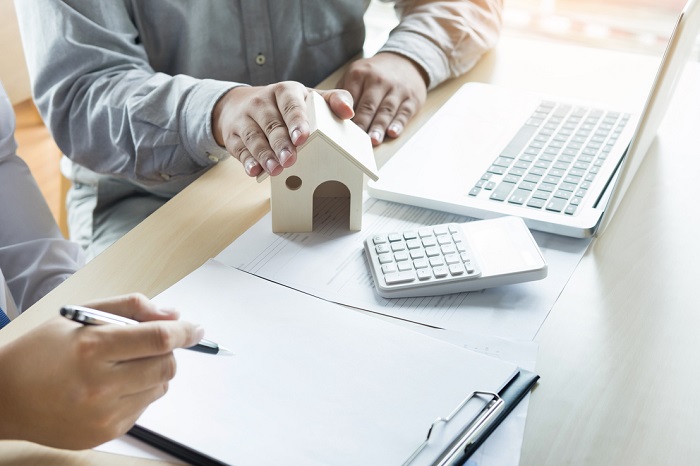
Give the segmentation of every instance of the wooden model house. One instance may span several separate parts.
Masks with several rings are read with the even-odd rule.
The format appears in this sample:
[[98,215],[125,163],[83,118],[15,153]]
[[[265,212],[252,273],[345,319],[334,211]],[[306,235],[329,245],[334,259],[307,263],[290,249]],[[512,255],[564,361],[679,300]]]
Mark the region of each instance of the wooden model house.
[[297,151],[297,160],[293,166],[285,169],[280,175],[271,178],[271,202],[272,228],[274,232],[309,232],[313,230],[314,198],[327,197],[349,197],[349,229],[357,231],[361,230],[362,214],[362,200],[364,173],[374,180],[378,179],[377,170],[370,138],[366,133],[351,121],[342,120],[333,114],[326,101],[317,92],[311,92],[306,100],[310,126],[310,137]]

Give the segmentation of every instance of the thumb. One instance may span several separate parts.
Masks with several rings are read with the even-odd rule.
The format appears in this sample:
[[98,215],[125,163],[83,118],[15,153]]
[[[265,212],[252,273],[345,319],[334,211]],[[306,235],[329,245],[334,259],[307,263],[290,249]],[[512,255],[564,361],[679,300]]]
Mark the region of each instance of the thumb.
[[333,112],[340,118],[345,120],[353,118],[355,114],[353,107],[354,104],[352,96],[348,91],[339,89],[336,90],[324,91],[321,94],[328,104]]

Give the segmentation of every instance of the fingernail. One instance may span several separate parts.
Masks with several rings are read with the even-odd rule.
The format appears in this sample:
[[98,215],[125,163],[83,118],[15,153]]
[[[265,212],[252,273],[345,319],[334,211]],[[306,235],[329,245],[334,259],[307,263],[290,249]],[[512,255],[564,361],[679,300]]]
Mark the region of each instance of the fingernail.
[[346,94],[344,93],[340,93],[339,96],[340,99],[351,108],[353,108],[353,102],[351,98]]
[[388,130],[390,132],[397,136],[401,133],[402,129],[402,126],[397,124],[391,124]]
[[291,136],[293,144],[297,145],[297,142],[301,135],[301,131],[298,129],[294,129],[291,135]]
[[266,161],[266,165],[268,172],[273,173],[273,171],[280,165],[273,159],[271,158]]
[[245,170],[248,175],[252,175],[252,171],[258,164],[256,160],[252,157],[248,157],[245,161],[244,166]]
[[374,141],[379,143],[383,141],[383,134],[381,131],[377,130],[372,130],[369,134],[371,139]]
[[283,148],[279,155],[279,159],[280,163],[283,167],[287,167],[287,163],[292,154],[290,150],[286,148]]

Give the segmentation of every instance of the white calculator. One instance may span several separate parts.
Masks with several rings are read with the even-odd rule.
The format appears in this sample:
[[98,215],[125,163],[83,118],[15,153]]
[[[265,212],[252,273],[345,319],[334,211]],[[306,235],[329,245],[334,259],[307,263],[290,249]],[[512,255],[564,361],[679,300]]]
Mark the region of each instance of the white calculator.
[[365,239],[364,247],[377,291],[380,296],[387,298],[430,296],[480,290],[487,288],[541,279],[547,277],[547,265],[531,233],[521,218],[511,216],[463,223],[452,223],[382,234],[375,234]]

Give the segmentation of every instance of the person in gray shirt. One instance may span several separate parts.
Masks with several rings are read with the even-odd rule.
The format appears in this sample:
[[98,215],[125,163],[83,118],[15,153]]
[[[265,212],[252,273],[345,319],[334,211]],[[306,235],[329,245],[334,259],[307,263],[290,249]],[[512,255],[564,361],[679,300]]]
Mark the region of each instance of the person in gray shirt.
[[[265,171],[274,176],[294,163],[297,149],[309,135],[303,101],[310,88],[361,52],[365,37],[364,14],[371,0],[288,0],[283,2],[212,0],[112,0],[104,2],[88,0],[23,0],[15,2],[35,100],[44,120],[65,156],[61,169],[74,182],[68,200],[71,237],[82,244],[90,257],[100,252],[212,166],[233,154],[250,177]],[[396,0],[395,6],[400,22],[376,55],[352,62],[334,90],[322,93],[338,117],[351,119],[369,133],[374,145],[398,135],[423,104],[428,90],[470,69],[497,40],[501,22],[502,0]]]

